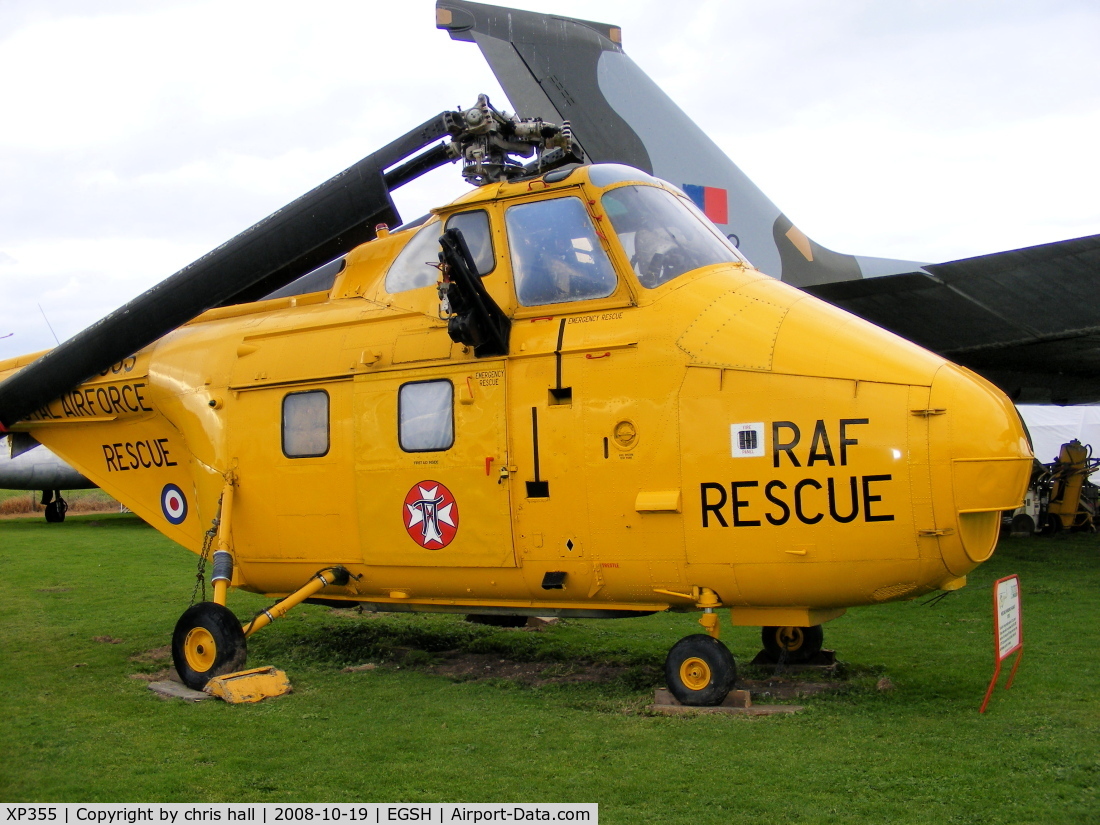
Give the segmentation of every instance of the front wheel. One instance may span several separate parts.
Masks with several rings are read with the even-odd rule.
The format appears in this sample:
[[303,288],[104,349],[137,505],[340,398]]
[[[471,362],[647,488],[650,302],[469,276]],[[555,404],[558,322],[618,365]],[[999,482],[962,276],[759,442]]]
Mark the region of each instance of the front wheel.
[[733,656],[723,643],[706,634],[696,634],[682,639],[673,646],[666,657],[665,674],[668,689],[681,704],[691,706],[713,706],[721,704],[736,683],[736,668]]
[[212,677],[241,670],[247,657],[246,641],[240,622],[228,608],[212,602],[201,602],[186,610],[177,623],[173,634],[172,649],[174,665],[183,683],[194,690],[201,690]]
[[823,630],[820,624],[811,627],[777,626],[762,627],[761,637],[764,649],[771,658],[778,662],[785,653],[787,662],[800,663],[808,661],[823,648]]

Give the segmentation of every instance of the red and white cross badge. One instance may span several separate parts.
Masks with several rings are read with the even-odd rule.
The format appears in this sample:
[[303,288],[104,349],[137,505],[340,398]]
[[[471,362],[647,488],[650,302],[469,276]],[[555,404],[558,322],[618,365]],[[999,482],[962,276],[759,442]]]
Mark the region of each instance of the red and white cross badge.
[[404,520],[406,529],[411,537],[419,544],[427,549],[439,549],[447,546],[455,537],[459,524],[458,505],[452,493],[442,484],[432,481],[423,481],[413,486],[404,499]]

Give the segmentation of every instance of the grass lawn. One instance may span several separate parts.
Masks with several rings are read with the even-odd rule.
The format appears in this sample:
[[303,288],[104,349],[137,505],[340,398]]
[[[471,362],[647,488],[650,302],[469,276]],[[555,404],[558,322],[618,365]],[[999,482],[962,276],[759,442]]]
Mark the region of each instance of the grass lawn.
[[[799,700],[801,714],[765,718],[652,716],[645,711],[667,650],[681,636],[699,631],[693,616],[664,615],[616,621],[572,620],[535,632],[467,625],[459,617],[376,615],[305,605],[251,639],[249,665],[272,664],[287,671],[296,690],[289,696],[248,707],[160,700],[132,675],[154,671],[164,663],[143,653],[168,645],[174,622],[190,602],[196,559],[132,516],[76,516],[57,526],[35,518],[0,521],[0,717],[6,746],[0,768],[2,801],[195,802],[298,801],[599,802],[602,823],[912,822],[1007,823],[1100,822],[1100,702],[1094,693],[1100,677],[1100,537],[1080,535],[1042,539],[1005,539],[994,558],[971,575],[968,587],[931,606],[913,602],[856,610],[826,626],[826,642],[846,664],[844,689]],[[1024,658],[1012,691],[998,689],[985,716],[977,711],[992,672],[991,583],[1010,572],[1021,576],[1025,634]],[[568,673],[578,660],[619,664],[618,677],[597,682],[521,684],[508,679],[447,678],[432,671],[442,651],[455,650],[544,665],[546,677]],[[722,637],[743,664],[759,647],[755,629],[725,626]],[[254,595],[232,593],[229,605],[242,617],[268,603]],[[350,673],[342,668],[368,662],[382,666]],[[882,676],[893,682],[894,690],[875,689]]]

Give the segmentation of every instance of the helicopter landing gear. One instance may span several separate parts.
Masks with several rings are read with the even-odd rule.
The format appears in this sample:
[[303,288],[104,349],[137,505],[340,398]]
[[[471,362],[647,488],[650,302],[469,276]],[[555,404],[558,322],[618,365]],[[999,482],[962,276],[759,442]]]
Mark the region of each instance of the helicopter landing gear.
[[60,523],[64,521],[68,506],[66,501],[62,498],[60,490],[44,490],[42,496],[41,503],[45,508],[45,520],[49,523]]
[[721,704],[736,683],[736,668],[734,659],[728,648],[717,639],[705,634],[695,634],[682,639],[671,648],[665,662],[665,675],[668,689],[681,704],[689,706],[712,706]]
[[177,623],[173,634],[172,651],[174,665],[183,683],[194,690],[201,690],[212,677],[241,670],[247,657],[247,645],[241,623],[227,607],[211,602],[200,602],[184,612]]
[[821,651],[823,643],[823,630],[820,624],[809,627],[790,627],[766,626],[761,629],[762,644],[767,655],[777,662],[785,658],[786,662],[796,664],[807,662]]

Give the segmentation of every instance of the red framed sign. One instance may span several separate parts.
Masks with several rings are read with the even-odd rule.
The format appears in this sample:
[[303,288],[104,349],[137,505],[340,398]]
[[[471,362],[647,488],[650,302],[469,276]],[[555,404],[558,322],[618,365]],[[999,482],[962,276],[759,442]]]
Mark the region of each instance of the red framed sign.
[[1013,654],[1017,654],[1005,690],[1011,687],[1022,656],[1023,643],[1022,614],[1019,580],[1017,574],[996,580],[993,586],[993,603],[995,662],[995,670],[979,712],[984,714],[1001,671],[1002,663]]

